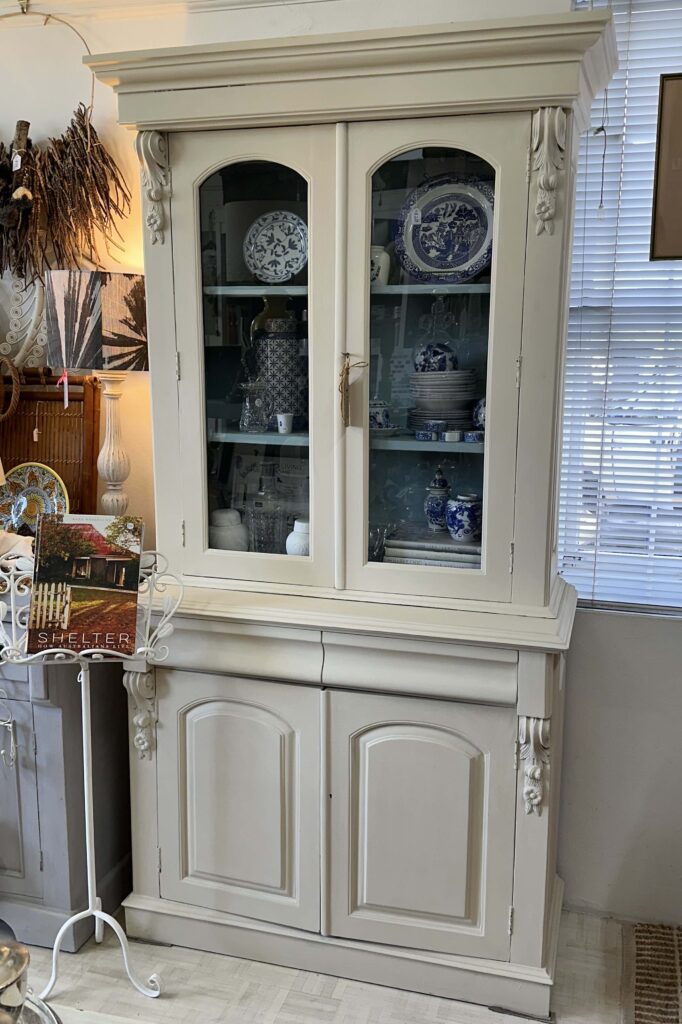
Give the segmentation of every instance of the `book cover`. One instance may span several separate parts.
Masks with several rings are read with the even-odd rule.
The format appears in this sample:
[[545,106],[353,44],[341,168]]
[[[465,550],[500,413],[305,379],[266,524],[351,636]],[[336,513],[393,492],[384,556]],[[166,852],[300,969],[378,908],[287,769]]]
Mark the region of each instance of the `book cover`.
[[135,653],[140,559],[143,530],[142,519],[133,516],[75,515],[50,514],[40,517],[37,532],[34,577],[31,595],[27,652],[36,653],[55,648],[66,649],[77,652],[96,649],[131,655]]

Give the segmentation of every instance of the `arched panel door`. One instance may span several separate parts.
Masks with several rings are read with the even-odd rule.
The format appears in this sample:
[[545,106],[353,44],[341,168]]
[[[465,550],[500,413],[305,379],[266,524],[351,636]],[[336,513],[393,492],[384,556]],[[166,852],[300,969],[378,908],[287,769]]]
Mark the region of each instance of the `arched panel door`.
[[513,764],[516,718],[514,709],[455,704],[441,701],[333,691],[329,701],[330,796],[330,931],[332,935],[449,953],[509,959],[508,928],[512,891],[516,779]]
[[167,670],[159,678],[166,691],[164,723],[158,726],[159,789],[159,830],[161,846],[161,897],[312,931],[319,930],[319,691],[307,687]]
[[354,361],[368,363],[351,388],[350,425],[346,432],[347,588],[437,598],[510,600],[511,586],[519,369],[528,188],[526,171],[530,116],[507,114],[358,124],[349,127],[348,274],[348,348]]
[[[179,368],[179,448],[175,500],[161,511],[162,524],[173,514],[184,521],[184,569],[188,574],[265,582],[326,586],[333,578],[333,545],[330,541],[332,460],[334,258],[333,203],[335,173],[334,128],[318,127],[176,134],[171,138],[173,253]],[[296,525],[296,547],[286,544]]]

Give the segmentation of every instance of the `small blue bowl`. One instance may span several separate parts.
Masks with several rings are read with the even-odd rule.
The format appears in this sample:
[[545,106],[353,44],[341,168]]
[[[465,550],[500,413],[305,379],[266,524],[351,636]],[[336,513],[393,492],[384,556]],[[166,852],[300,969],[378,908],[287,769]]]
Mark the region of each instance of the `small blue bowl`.
[[438,434],[447,430],[447,421],[443,419],[436,419],[438,420],[426,421],[424,425],[424,429]]
[[465,431],[463,439],[465,442],[474,443],[482,443],[484,440],[484,431],[478,430],[472,430],[470,431]]
[[415,430],[415,436],[416,440],[421,441],[429,441],[433,440],[433,432],[429,430]]

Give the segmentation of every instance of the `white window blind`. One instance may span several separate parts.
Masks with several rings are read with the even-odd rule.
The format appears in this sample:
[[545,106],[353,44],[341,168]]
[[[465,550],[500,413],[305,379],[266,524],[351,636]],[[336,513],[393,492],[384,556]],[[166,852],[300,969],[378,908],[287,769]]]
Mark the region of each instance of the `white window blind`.
[[[682,0],[615,0],[611,5],[618,38],[620,69],[608,89],[606,117],[603,96],[594,103],[592,129],[583,139],[579,167],[564,402],[564,430],[558,544],[559,572],[578,589],[581,600],[598,604],[682,607],[682,261],[649,261],[649,255],[660,73],[682,71]],[[604,134],[593,131],[606,121],[606,158],[602,169]]]

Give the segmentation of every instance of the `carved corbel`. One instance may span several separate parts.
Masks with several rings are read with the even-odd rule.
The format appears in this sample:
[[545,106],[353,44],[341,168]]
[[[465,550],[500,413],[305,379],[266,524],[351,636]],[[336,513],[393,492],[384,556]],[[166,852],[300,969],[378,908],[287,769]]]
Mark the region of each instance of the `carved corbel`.
[[532,170],[537,173],[537,192],[535,208],[536,222],[536,235],[553,233],[557,202],[557,190],[559,182],[559,173],[564,169],[564,158],[566,143],[566,114],[561,107],[545,107],[538,110],[533,114],[531,148]]
[[168,150],[166,136],[156,131],[141,131],[136,138],[136,150],[142,173],[142,188],[146,211],[145,220],[152,244],[163,244],[167,217],[164,203],[170,196],[170,171],[168,159]]
[[536,813],[540,816],[544,799],[550,762],[550,723],[548,719],[523,716],[519,718],[519,746],[521,762],[525,762],[524,771],[523,797],[526,814]]
[[130,671],[123,672],[123,679],[124,685],[133,703],[133,709],[132,722],[134,731],[133,740],[139,759],[151,759],[154,745],[155,726],[157,719],[157,707],[155,677],[153,671]]

